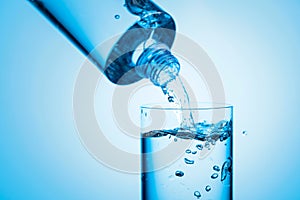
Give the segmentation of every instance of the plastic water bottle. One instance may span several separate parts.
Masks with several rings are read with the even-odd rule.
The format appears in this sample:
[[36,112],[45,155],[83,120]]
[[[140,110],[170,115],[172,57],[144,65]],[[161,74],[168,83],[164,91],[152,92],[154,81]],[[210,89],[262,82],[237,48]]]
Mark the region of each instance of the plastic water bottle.
[[[150,0],[126,0],[124,6],[120,1],[112,0],[108,1],[98,0],[80,0],[76,1],[58,0],[27,0],[33,5],[45,16],[96,65],[105,75],[111,82],[122,85],[133,83],[143,78],[147,78],[151,80],[153,84],[162,87],[175,78],[179,74],[180,66],[176,58],[171,54],[170,49],[174,40],[176,27],[173,18],[166,12]],[[139,20],[136,20],[135,16],[139,16]],[[116,12],[117,8],[120,11]],[[112,40],[109,39],[115,36]],[[122,22],[117,23],[118,20]]]

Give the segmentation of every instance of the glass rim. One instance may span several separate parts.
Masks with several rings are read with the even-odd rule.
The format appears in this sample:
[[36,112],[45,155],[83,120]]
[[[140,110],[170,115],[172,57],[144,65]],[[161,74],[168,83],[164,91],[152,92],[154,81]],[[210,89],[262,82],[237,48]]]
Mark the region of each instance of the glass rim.
[[[225,109],[233,109],[233,105],[231,104],[226,103],[208,102],[191,102],[189,108],[173,107],[169,104],[171,103],[163,102],[165,103],[155,103],[145,104],[140,106],[140,109],[161,110],[206,110]],[[193,106],[193,104],[196,104],[196,106]]]

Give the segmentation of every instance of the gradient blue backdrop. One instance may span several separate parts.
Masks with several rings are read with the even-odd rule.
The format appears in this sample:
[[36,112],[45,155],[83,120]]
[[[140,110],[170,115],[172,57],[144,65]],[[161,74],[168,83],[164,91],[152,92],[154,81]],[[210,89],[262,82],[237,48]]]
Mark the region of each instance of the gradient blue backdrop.
[[[193,38],[203,47],[216,64],[223,81],[228,102],[235,106],[235,129],[236,133],[235,148],[235,196],[237,200],[268,199],[299,199],[300,167],[299,145],[300,135],[296,126],[299,122],[300,86],[299,82],[300,68],[300,2],[296,0],[271,0],[219,1],[191,0],[174,2],[161,0],[157,2],[169,11],[176,20],[179,31]],[[139,176],[114,171],[100,164],[90,156],[80,142],[74,126],[72,111],[72,98],[74,83],[84,58],[64,37],[24,0],[12,0],[0,2],[0,94],[0,199],[45,199],[139,199]],[[248,132],[247,137],[240,134],[245,128]]]

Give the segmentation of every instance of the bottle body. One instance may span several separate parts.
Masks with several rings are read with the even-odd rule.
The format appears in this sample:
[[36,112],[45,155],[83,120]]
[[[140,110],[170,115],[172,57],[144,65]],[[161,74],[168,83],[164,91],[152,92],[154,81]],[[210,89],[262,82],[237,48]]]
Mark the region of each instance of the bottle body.
[[[160,54],[150,53],[148,48],[148,55],[161,55],[165,58],[167,53],[168,55],[174,39],[176,30],[174,21],[170,15],[164,11],[151,1],[143,0],[126,0],[124,5],[119,1],[114,0],[110,1],[89,0],[72,2],[65,0],[27,0],[32,4],[58,28],[69,40],[73,42],[78,49],[88,57],[111,82],[122,85],[133,83],[143,78],[150,78],[155,85],[160,84],[155,80],[158,78],[153,78],[148,74],[142,74],[142,70],[136,71],[137,59],[133,58],[134,54],[146,55],[142,53],[136,53],[138,47],[143,46],[150,41],[151,45],[158,44],[155,48],[149,48],[156,51],[160,47],[164,47]],[[146,59],[140,59],[139,64],[145,66]],[[161,60],[156,58],[151,61],[159,60],[162,64]],[[159,65],[152,65],[152,68]],[[149,72],[149,70],[144,70],[144,72]],[[111,40],[112,36],[115,39]]]

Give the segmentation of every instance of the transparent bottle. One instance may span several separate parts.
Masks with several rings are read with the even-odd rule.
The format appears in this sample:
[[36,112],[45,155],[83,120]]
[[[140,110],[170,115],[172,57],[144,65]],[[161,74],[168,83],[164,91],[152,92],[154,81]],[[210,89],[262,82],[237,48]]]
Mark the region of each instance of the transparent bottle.
[[170,15],[150,0],[126,0],[124,4],[117,0],[103,1],[105,0],[79,0],[75,1],[61,0],[27,0],[33,5],[46,17],[85,55],[90,59],[111,82],[122,85],[133,83],[143,78],[149,78],[156,86],[163,86],[176,77],[180,69],[178,61],[171,53],[170,49],[173,43],[176,29],[174,20]]

